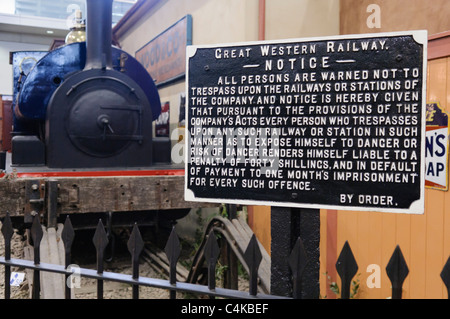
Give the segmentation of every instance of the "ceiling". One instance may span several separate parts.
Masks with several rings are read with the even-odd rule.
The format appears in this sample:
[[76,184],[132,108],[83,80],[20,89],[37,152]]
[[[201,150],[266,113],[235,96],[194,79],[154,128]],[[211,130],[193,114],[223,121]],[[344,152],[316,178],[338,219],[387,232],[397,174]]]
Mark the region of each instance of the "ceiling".
[[[7,41],[28,42],[32,41],[43,42],[53,41],[55,39],[64,39],[70,30],[70,22],[66,19],[61,19],[38,16],[39,15],[30,15],[6,13],[0,13],[0,40]],[[113,14],[120,17],[127,12],[125,11],[136,2],[136,0],[114,0]],[[67,13],[74,9],[67,6]],[[22,2],[27,3],[27,1],[23,1]]]
[[69,30],[65,20],[32,16],[18,16],[10,14],[4,14],[0,13],[0,32],[11,34],[12,36],[16,35],[31,35],[53,39],[60,38],[65,38]]

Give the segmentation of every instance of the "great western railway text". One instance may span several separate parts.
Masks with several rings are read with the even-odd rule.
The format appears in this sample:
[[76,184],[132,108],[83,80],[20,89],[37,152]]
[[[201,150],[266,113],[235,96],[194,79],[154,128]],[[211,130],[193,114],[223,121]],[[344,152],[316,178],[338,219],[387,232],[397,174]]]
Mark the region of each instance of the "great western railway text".
[[407,209],[420,197],[423,162],[423,46],[409,36],[379,38],[254,45],[216,48],[197,48],[189,59],[188,104],[187,187],[199,198],[243,199],[315,204]]

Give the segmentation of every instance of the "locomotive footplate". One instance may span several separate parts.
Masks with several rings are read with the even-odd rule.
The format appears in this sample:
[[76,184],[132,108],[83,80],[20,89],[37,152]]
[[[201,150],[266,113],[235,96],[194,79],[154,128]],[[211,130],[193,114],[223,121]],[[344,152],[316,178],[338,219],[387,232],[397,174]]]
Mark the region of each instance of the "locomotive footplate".
[[153,166],[148,169],[122,169],[96,170],[92,169],[64,170],[58,170],[43,168],[11,168],[9,165],[0,178],[0,217],[4,217],[7,211],[13,217],[22,217],[25,227],[31,223],[33,216],[39,214],[47,226],[54,227],[57,222],[61,222],[62,215],[85,214],[86,221],[89,213],[113,213],[118,216],[117,221],[120,225],[125,225],[128,212],[130,224],[140,220],[144,223],[152,223],[145,218],[145,214],[156,214],[158,217],[174,221],[183,217],[193,208],[217,206],[211,204],[191,202],[186,202],[183,195],[184,189],[184,170],[182,166],[172,165],[165,165]]

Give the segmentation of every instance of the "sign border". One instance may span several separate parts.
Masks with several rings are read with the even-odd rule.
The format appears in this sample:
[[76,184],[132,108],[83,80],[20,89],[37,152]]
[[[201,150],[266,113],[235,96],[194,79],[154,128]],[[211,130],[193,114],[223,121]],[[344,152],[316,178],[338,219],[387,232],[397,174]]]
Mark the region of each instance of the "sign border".
[[[422,99],[421,104],[422,112],[421,127],[422,133],[420,143],[422,152],[421,156],[420,175],[422,182],[420,186],[420,198],[411,204],[410,208],[390,208],[359,206],[346,206],[322,204],[290,202],[284,201],[280,202],[245,199],[209,198],[196,197],[194,193],[188,188],[188,178],[187,178],[189,155],[187,141],[185,138],[185,190],[184,195],[186,201],[213,203],[221,203],[247,205],[257,205],[283,207],[321,209],[343,210],[350,211],[366,211],[395,213],[424,214],[425,206],[425,168],[426,108],[427,66],[428,30],[412,30],[410,31],[402,31],[378,33],[355,34],[305,38],[293,38],[277,40],[255,41],[200,45],[191,45],[186,47],[186,79],[185,86],[187,94],[186,103],[186,110],[189,110],[189,101],[188,97],[189,89],[189,59],[196,54],[197,49],[210,48],[221,48],[241,46],[308,42],[319,41],[330,41],[373,38],[407,36],[412,36],[415,41],[423,46],[422,85]],[[188,111],[186,111],[186,132],[189,132]]]

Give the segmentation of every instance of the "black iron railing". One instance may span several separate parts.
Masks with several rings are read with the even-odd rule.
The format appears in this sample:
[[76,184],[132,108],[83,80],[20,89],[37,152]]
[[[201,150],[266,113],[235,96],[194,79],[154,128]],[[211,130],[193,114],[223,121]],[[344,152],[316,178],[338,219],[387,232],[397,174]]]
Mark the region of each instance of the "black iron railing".
[[[169,261],[169,279],[166,280],[139,276],[139,257],[144,247],[144,243],[137,225],[135,224],[127,244],[128,249],[131,255],[132,275],[104,271],[104,251],[108,244],[108,238],[103,223],[99,220],[93,239],[96,250],[97,265],[96,270],[83,268],[77,268],[77,276],[93,278],[97,280],[97,299],[103,299],[103,281],[110,281],[119,282],[132,285],[133,289],[132,297],[135,299],[139,298],[139,286],[145,286],[170,290],[170,298],[175,298],[178,291],[200,295],[207,295],[211,298],[219,297],[243,299],[288,299],[284,297],[258,293],[257,289],[258,281],[257,275],[261,253],[255,237],[250,240],[245,256],[250,271],[249,292],[216,287],[215,269],[219,252],[216,236],[210,233],[205,250],[206,261],[208,270],[208,286],[203,285],[176,281],[176,267],[181,251],[181,246],[177,234],[173,228],[165,248],[165,252]],[[5,298],[10,299],[10,275],[12,266],[26,268],[34,270],[32,289],[32,298],[39,299],[40,295],[40,271],[63,274],[68,278],[75,273],[69,266],[71,262],[71,247],[75,234],[69,217],[66,218],[61,236],[65,249],[65,265],[50,264],[41,262],[39,253],[41,240],[43,236],[42,228],[38,216],[34,217],[30,231],[34,252],[34,261],[11,258],[11,240],[13,233],[12,223],[8,213],[3,222],[2,229],[5,245],[5,256],[0,258],[0,263],[5,265]],[[71,299],[71,287],[66,284],[65,299]]]
[[[139,286],[145,286],[170,290],[170,298],[175,298],[178,291],[200,295],[207,295],[211,298],[219,297],[245,299],[291,299],[287,297],[258,293],[258,270],[261,260],[261,253],[255,235],[252,236],[244,255],[245,260],[249,274],[249,292],[216,287],[215,270],[220,251],[214,231],[210,232],[204,249],[205,259],[208,271],[208,285],[203,285],[176,281],[176,267],[181,251],[181,246],[176,232],[172,230],[165,248],[170,268],[168,280],[145,277],[139,276],[139,257],[145,246],[138,228],[135,224],[127,244],[128,249],[131,255],[132,275],[104,271],[103,261],[105,248],[108,244],[108,238],[101,220],[99,220],[93,239],[97,257],[97,270],[82,268],[77,269],[77,275],[97,279],[97,299],[103,299],[103,284],[104,280],[130,284],[133,288],[132,298],[139,298]],[[40,298],[40,271],[65,274],[66,279],[75,273],[68,267],[71,262],[71,247],[75,234],[69,218],[66,219],[61,237],[65,248],[65,265],[48,264],[40,262],[39,248],[43,233],[39,218],[35,215],[30,232],[34,250],[34,261],[11,258],[11,239],[14,232],[9,214],[3,220],[2,230],[5,244],[5,256],[0,258],[0,264],[5,265],[5,298],[10,299],[10,283],[11,267],[22,267],[34,270],[32,298]],[[346,299],[350,298],[351,283],[358,270],[358,266],[348,242],[346,241],[336,263],[336,270],[341,279],[341,298]],[[398,245],[386,267],[386,272],[392,284],[392,299],[401,299],[403,283],[409,272],[408,266]],[[288,259],[292,275],[293,285],[292,298],[301,298],[301,292],[303,271],[308,261],[302,241],[299,237]],[[450,299],[450,257],[446,263],[440,275],[446,287]],[[69,299],[71,295],[71,288],[66,284],[65,297]]]

